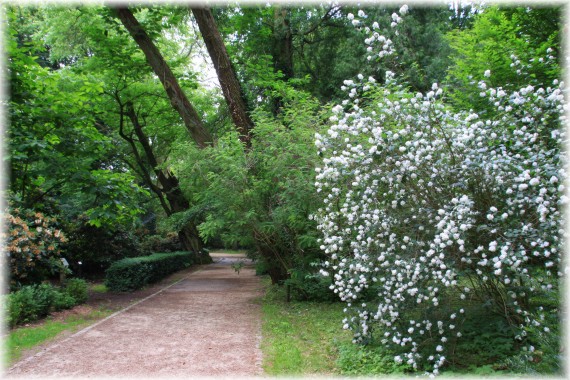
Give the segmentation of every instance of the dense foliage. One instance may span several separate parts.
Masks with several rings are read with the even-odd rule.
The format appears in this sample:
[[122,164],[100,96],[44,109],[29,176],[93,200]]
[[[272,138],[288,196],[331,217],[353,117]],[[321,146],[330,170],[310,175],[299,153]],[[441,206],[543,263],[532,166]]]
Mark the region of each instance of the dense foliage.
[[308,271],[308,265],[319,257],[314,223],[307,218],[316,204],[315,196],[308,185],[314,181],[314,167],[317,153],[311,141],[312,135],[322,126],[318,102],[307,94],[288,88],[290,96],[285,97],[288,107],[275,119],[267,111],[259,110],[254,116],[256,124],[251,150],[247,153],[233,134],[221,138],[215,147],[202,151],[195,151],[195,155],[188,159],[188,152],[193,150],[187,145],[182,147],[180,164],[177,169],[183,184],[191,182],[197,207],[207,211],[205,220],[199,227],[202,235],[206,240],[220,235],[226,246],[236,245],[254,248],[265,269],[275,282],[285,280],[292,269]]
[[65,256],[73,273],[86,277],[100,277],[112,263],[123,258],[147,255],[153,252],[163,252],[163,250],[149,249],[150,248],[155,248],[155,244],[149,247],[143,246],[143,241],[142,233],[138,230],[128,230],[120,227],[113,229],[93,226],[87,222],[86,218],[81,218],[65,225],[68,241],[65,246]]
[[45,64],[46,48],[33,37],[36,31],[26,22],[40,18],[36,9],[7,7],[7,14],[9,23],[7,43],[10,96],[7,110],[10,121],[8,148],[11,198],[16,205],[48,213],[53,216],[61,215],[71,219],[85,214],[92,224],[110,226],[120,224],[131,225],[141,211],[138,205],[144,192],[136,183],[131,173],[112,168],[116,163],[112,140],[98,129],[95,115],[101,105],[99,101],[103,89],[102,83],[91,75],[73,72],[65,66],[55,70]]
[[[530,84],[549,84],[560,77],[560,64],[558,58],[560,54],[561,30],[560,8],[509,8],[487,7],[485,11],[476,17],[471,28],[466,30],[455,30],[446,35],[454,51],[453,64],[448,71],[450,97],[453,103],[463,109],[473,109],[479,112],[492,112],[492,105],[483,97],[479,96],[480,90],[475,84],[484,79],[489,87],[501,88],[515,91]],[[494,75],[489,77],[485,76],[486,69]],[[540,23],[541,27],[536,27],[536,23]]]
[[[215,9],[221,31],[225,36],[238,72],[242,78],[250,102],[256,106],[266,102],[275,105],[266,83],[259,83],[260,76],[279,72],[276,82],[287,81],[294,79],[307,79],[302,88],[324,103],[333,100],[339,100],[343,95],[340,89],[343,81],[360,73],[382,77],[386,69],[398,72],[405,76],[416,90],[424,91],[432,82],[444,79],[449,61],[450,46],[444,37],[445,32],[451,29],[452,25],[449,21],[455,15],[451,9],[444,7],[415,7],[410,12],[409,21],[397,40],[404,47],[398,60],[381,62],[376,65],[366,65],[367,48],[360,43],[361,35],[346,16],[357,11],[353,5],[328,4],[324,5],[306,4],[300,7],[258,5],[245,7],[228,7]],[[376,7],[370,7],[367,11],[379,24],[382,29],[390,28],[390,16],[396,8],[390,5]]]

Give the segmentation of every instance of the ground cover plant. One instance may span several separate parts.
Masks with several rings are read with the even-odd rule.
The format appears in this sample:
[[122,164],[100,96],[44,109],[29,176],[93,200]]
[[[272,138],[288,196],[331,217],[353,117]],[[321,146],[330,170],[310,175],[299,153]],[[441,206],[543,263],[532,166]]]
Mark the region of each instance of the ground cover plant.
[[[503,353],[497,348],[489,362],[498,362],[524,349],[527,362],[548,360],[552,366],[536,366],[548,372],[560,370],[560,353],[557,339],[560,335],[559,294],[564,226],[561,209],[567,200],[563,197],[566,163],[560,148],[565,141],[565,108],[564,83],[558,79],[540,83],[530,72],[545,65],[556,70],[557,62],[552,48],[546,48],[540,57],[522,63],[516,55],[511,56],[511,69],[528,80],[523,86],[519,83],[497,87],[492,86],[493,71],[485,68],[482,80],[472,83],[486,107],[478,112],[451,107],[445,100],[446,89],[435,83],[427,93],[410,92],[394,73],[388,71],[382,85],[373,77],[345,81],[346,100],[334,108],[329,130],[315,140],[323,158],[315,185],[324,202],[316,217],[323,235],[321,248],[329,255],[322,275],[334,277],[333,289],[346,304],[344,328],[353,331],[355,343],[380,343],[393,351],[393,362],[407,364],[411,370],[437,374],[442,367],[460,363],[481,334],[497,344],[503,339],[505,346]],[[364,29],[370,56],[384,58],[398,53],[389,37],[380,34],[376,23]],[[480,312],[497,316],[499,325],[474,326]],[[405,6],[392,15],[395,36],[409,8]],[[350,15],[356,27],[366,22],[366,14],[361,11],[358,17]],[[378,296],[371,299],[363,299],[369,288]]]

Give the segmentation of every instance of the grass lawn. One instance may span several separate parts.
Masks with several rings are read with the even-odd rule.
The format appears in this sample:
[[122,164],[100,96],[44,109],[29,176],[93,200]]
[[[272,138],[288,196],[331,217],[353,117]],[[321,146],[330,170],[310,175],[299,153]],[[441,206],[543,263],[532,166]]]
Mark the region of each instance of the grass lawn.
[[380,346],[360,346],[352,343],[352,333],[342,329],[344,303],[306,302],[286,301],[285,288],[267,284],[267,292],[262,302],[263,318],[262,335],[263,367],[266,375],[273,376],[378,376],[394,378],[402,378],[408,366],[393,363],[393,355]]
[[19,327],[9,331],[6,341],[4,361],[8,367],[21,357],[23,351],[30,349],[40,344],[48,341],[54,338],[59,334],[64,331],[76,332],[82,328],[110,315],[114,311],[105,309],[95,310],[86,315],[80,316],[76,315],[72,315],[66,318],[62,321],[54,321],[49,318],[39,325],[25,327]]
[[341,343],[346,344],[350,342],[352,336],[346,331],[342,330],[341,323],[343,316],[343,303],[326,303],[285,301],[285,289],[274,286],[267,285],[267,293],[263,300],[263,336],[262,347],[264,359],[263,367],[267,375],[308,375],[312,374],[329,375],[336,375],[340,373],[336,363],[339,353],[338,347]]
[[[52,339],[64,331],[75,332],[91,324],[112,314],[114,311],[106,308],[102,308],[98,310],[93,310],[85,315],[71,315],[61,320],[54,320],[49,316],[44,320],[29,326],[21,326],[11,330],[6,330],[6,339],[4,355],[4,363],[9,366],[16,362],[21,356],[23,352]],[[104,293],[108,291],[103,283],[93,283],[89,285],[91,291],[99,293]]]
[[105,284],[101,282],[102,283],[95,283],[91,285],[90,286],[90,290],[97,293],[103,293],[107,292],[108,289],[106,288]]

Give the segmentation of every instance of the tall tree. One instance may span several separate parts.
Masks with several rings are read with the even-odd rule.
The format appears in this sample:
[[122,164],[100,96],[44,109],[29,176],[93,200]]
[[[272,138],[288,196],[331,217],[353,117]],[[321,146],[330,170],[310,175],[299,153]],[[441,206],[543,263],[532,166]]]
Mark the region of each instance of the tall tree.
[[[307,210],[301,208],[297,209],[294,197],[288,198],[276,195],[275,191],[283,186],[289,190],[293,187],[290,183],[298,180],[297,173],[293,175],[281,173],[281,178],[288,178],[281,182],[273,171],[266,169],[274,159],[281,161],[287,156],[283,150],[277,156],[273,144],[279,145],[287,141],[294,141],[297,146],[303,145],[297,139],[304,133],[312,133],[312,128],[296,130],[295,120],[298,115],[290,119],[291,115],[287,110],[280,109],[288,102],[292,102],[292,98],[285,98],[291,91],[286,82],[293,77],[292,54],[292,36],[288,22],[288,9],[276,8],[274,29],[283,29],[275,35],[276,63],[283,74],[278,80],[283,92],[272,99],[272,114],[284,119],[289,119],[288,128],[282,128],[282,135],[276,132],[283,127],[280,123],[264,119],[261,123],[266,125],[255,125],[255,134],[251,136],[257,143],[253,148],[248,138],[244,154],[238,151],[240,158],[232,157],[233,164],[224,165],[232,169],[220,168],[213,169],[219,173],[223,173],[224,180],[212,172],[208,176],[211,181],[207,193],[216,194],[216,200],[209,199],[210,204],[222,204],[222,210],[218,210],[219,220],[208,219],[201,230],[207,235],[212,231],[219,232],[219,228],[237,215],[242,219],[237,225],[248,227],[245,231],[234,225],[234,231],[241,235],[240,241],[249,239],[249,243],[254,245],[274,283],[280,282],[288,278],[296,260],[306,254],[303,248],[309,248],[311,244],[303,246],[298,241],[306,232],[307,223],[298,223],[297,218],[289,213],[294,210],[303,213]],[[242,95],[242,87],[233,68],[224,43],[212,14],[208,8],[199,8],[193,7],[192,11],[196,19],[211,58],[213,62],[236,128],[243,137],[243,115],[247,115]],[[229,181],[245,186],[242,190],[243,195],[233,194],[228,198],[219,195],[220,184]],[[300,92],[294,96],[303,109],[311,103],[307,95]],[[223,156],[214,156],[213,161],[227,160],[226,154],[236,154],[235,150],[226,151],[222,148],[215,153]],[[315,115],[310,111],[299,117],[302,124],[311,120]],[[303,146],[303,154],[296,152],[292,155],[302,161],[310,150]],[[238,178],[232,177],[236,172],[233,166],[242,160],[245,165],[237,170]],[[267,134],[267,125],[271,125],[270,129],[276,128],[274,133]],[[242,101],[237,108],[234,99],[239,96]],[[254,127],[253,120],[247,124],[248,131]],[[308,176],[300,175],[306,181]],[[228,203],[221,202],[224,198]],[[257,114],[258,119],[262,116]]]
[[[463,108],[473,108],[478,111],[484,110],[491,112],[493,108],[480,96],[481,88],[478,87],[478,81],[485,80],[492,87],[518,88],[529,83],[535,85],[547,87],[551,85],[552,81],[560,77],[561,64],[558,57],[561,47],[562,7],[537,8],[489,6],[474,17],[471,28],[452,30],[447,36],[454,51],[453,64],[448,71],[449,81],[453,84],[451,96],[456,106]],[[534,65],[525,64],[536,60],[540,64]],[[518,66],[515,71],[512,66]]]
[[[340,99],[343,95],[341,88],[345,79],[361,74],[375,77],[379,82],[384,79],[385,71],[401,72],[411,80],[410,84],[418,91],[428,91],[433,82],[442,82],[445,78],[445,71],[449,63],[448,55],[450,50],[444,34],[450,27],[449,18],[453,12],[446,7],[410,7],[405,29],[398,38],[403,47],[402,61],[367,65],[367,50],[362,41],[367,37],[362,33],[366,19],[380,23],[379,34],[390,28],[391,15],[399,9],[389,5],[363,8],[368,17],[360,18],[357,6],[344,5],[309,5],[301,7],[289,7],[277,5],[239,8],[217,8],[213,10],[239,75],[248,81],[243,86],[249,90],[249,102],[256,103],[256,98],[275,96],[279,91],[259,91],[260,87],[268,84],[260,80],[260,65],[281,73],[281,80],[289,81],[293,78],[296,86],[307,90],[324,102]],[[361,26],[355,27],[347,17],[348,13],[361,21]],[[275,102],[268,102],[273,108]]]
[[[185,95],[172,71],[160,52],[145,30],[127,7],[119,7],[114,10],[122,23],[145,55],[148,63],[159,78],[172,105],[182,118],[193,139],[200,148],[204,148],[212,143],[212,137],[203,124],[200,117]],[[140,161],[143,155],[159,181],[160,187],[151,187],[156,193],[160,193],[159,199],[165,211],[168,216],[187,211],[190,207],[190,203],[181,190],[178,179],[170,170],[161,168],[148,141],[138,117],[134,110],[133,103],[128,101],[122,111],[131,121],[135,134],[144,154],[139,154],[131,139],[130,143],[133,153],[138,159],[139,167],[142,168],[144,164]],[[198,253],[203,263],[209,259],[207,255],[203,255],[203,243],[199,235],[194,221],[187,221],[179,226],[178,235],[185,248]],[[142,177],[148,182],[149,177],[148,173]],[[121,133],[122,137],[128,141],[126,134]],[[165,198],[169,206],[166,206]]]
[[[143,174],[145,181],[159,197],[162,205],[167,216],[172,216],[173,214],[187,211],[190,207],[190,203],[184,195],[180,187],[178,178],[167,168],[162,168],[149,142],[149,138],[143,130],[144,126],[140,121],[132,101],[128,101],[125,105],[121,104],[120,133],[121,137],[127,141],[131,147],[137,163]],[[183,246],[187,249],[197,254],[201,262],[209,262],[208,255],[204,254],[203,243],[199,235],[195,224],[191,221],[187,221],[178,231],[179,238]],[[123,115],[127,116],[131,122],[134,134],[143,150],[144,156],[140,154],[136,145],[133,137],[126,134],[124,130],[124,120]],[[152,168],[154,174],[158,180],[159,186],[153,184],[150,173],[146,172],[147,164]],[[164,202],[165,198],[168,203]]]
[[293,31],[291,30],[290,13],[290,9],[277,5],[274,8],[273,31],[273,51],[274,63],[276,71],[280,71],[284,74],[284,78],[289,79],[294,77],[293,54]]
[[141,209],[137,204],[143,191],[135,183],[132,176],[121,167],[113,166],[114,147],[110,139],[97,129],[94,115],[101,104],[102,84],[90,76],[72,72],[68,67],[55,69],[47,61],[48,53],[43,45],[33,39],[34,29],[29,27],[41,19],[40,11],[32,8],[8,7],[8,69],[11,88],[8,112],[10,118],[9,143],[8,147],[11,197],[20,206],[56,215],[61,214],[67,219],[74,219],[83,213],[93,225],[119,225],[123,222],[130,226]]
[[[76,9],[51,9],[46,38],[54,44],[54,50],[61,56],[68,54],[77,55],[76,63],[72,68],[77,71],[90,73],[97,76],[104,84],[106,97],[100,98],[101,103],[97,115],[97,127],[111,138],[120,150],[120,165],[138,176],[140,181],[155,194],[168,219],[174,221],[170,227],[177,232],[183,247],[187,250],[202,254],[203,243],[198,235],[196,227],[198,220],[187,213],[191,203],[180,187],[178,178],[170,169],[168,158],[169,146],[178,138],[189,141],[201,148],[208,145],[212,137],[202,138],[205,134],[195,133],[191,137],[198,136],[198,141],[188,138],[182,127],[181,118],[172,109],[174,104],[183,104],[184,100],[172,99],[172,95],[181,94],[188,101],[180,85],[185,85],[187,89],[194,85],[192,76],[184,71],[176,78],[173,72],[185,63],[184,56],[167,65],[154,42],[150,40],[150,35],[157,39],[167,55],[173,51],[178,52],[179,46],[160,39],[161,33],[168,28],[173,28],[172,33],[185,33],[171,24],[167,26],[159,22],[165,14],[169,22],[176,23],[177,13],[170,10],[157,9],[141,12],[146,21],[151,20],[148,31],[143,30],[144,40],[159,57],[155,62],[163,64],[169,75],[153,77],[148,67],[148,58],[132,36],[124,31],[123,25],[117,18],[116,13],[108,8],[80,8]],[[208,131],[190,104],[190,112],[182,113],[186,117],[193,114],[196,121],[194,131]],[[74,34],[78,46],[59,39],[62,33]],[[70,25],[65,24],[71,13],[83,22]],[[167,83],[175,83],[179,90],[163,91]],[[188,123],[183,124],[188,130]],[[204,262],[209,259],[204,255]],[[90,52],[83,55],[84,50]]]
[[253,127],[253,122],[250,117],[243,91],[228,54],[223,40],[210,9],[206,7],[192,7],[191,10],[197,22],[209,54],[213,63],[227,104],[229,108],[232,120],[239,134],[241,141],[245,143],[247,148],[249,149],[251,142],[250,132]]
[[146,56],[147,61],[163,85],[165,91],[169,98],[174,109],[179,113],[183,120],[185,125],[195,142],[202,148],[208,146],[213,142],[210,134],[203,124],[200,117],[192,105],[187,98],[180,86],[177,79],[172,72],[169,66],[154,43],[145,30],[135,17],[128,7],[117,7],[115,10],[117,15],[124,26]]

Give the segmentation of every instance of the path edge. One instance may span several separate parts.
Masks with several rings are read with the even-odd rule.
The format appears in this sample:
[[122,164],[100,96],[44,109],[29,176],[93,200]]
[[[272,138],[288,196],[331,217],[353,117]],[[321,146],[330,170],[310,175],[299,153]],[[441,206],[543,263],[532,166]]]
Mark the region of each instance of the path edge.
[[122,309],[117,311],[101,320],[98,321],[84,328],[70,336],[62,340],[58,341],[35,354],[15,363],[5,371],[6,374],[19,367],[39,357],[66,342],[78,336],[82,335],[110,319],[111,319],[123,313],[140,304],[157,295],[186,279],[193,274],[203,271],[203,267],[199,269],[165,287],[150,295]]

